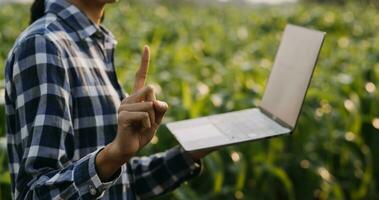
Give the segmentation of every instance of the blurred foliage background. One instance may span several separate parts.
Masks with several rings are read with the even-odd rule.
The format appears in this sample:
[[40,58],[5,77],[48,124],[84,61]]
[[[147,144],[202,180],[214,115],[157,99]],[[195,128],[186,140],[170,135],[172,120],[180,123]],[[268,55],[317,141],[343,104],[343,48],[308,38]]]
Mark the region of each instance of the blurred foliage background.
[[[314,0],[305,0],[299,3],[276,6],[261,6],[246,4],[239,1],[217,2],[168,0],[164,1],[128,0],[108,7],[104,24],[115,34],[119,41],[116,58],[117,74],[126,91],[130,91],[134,73],[140,61],[140,52],[144,44],[149,44],[152,50],[152,60],[148,82],[155,87],[159,98],[168,102],[171,107],[165,121],[177,120],[252,107],[259,104],[284,27],[288,22],[325,31],[327,35],[296,131],[292,135],[223,148],[204,159],[205,168],[201,176],[158,199],[178,199],[182,200],[205,199],[379,199],[379,91],[379,15],[377,1],[325,1],[321,4]],[[28,25],[29,5],[3,4],[0,8],[0,63],[4,63],[8,52],[19,33]],[[10,199],[10,182],[6,152],[6,139],[0,138],[0,199]],[[152,142],[141,154],[148,154],[161,151],[178,144],[163,125]],[[4,137],[5,129],[4,110],[1,106],[0,125],[0,136]]]

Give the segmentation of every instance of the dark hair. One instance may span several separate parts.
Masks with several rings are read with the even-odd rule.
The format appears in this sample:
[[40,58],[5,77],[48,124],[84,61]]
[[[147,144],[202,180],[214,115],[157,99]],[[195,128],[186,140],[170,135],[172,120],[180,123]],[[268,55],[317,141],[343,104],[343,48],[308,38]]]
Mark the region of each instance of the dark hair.
[[30,20],[30,24],[31,24],[37,20],[45,15],[45,0],[34,0],[34,1],[31,7],[30,12],[31,10]]

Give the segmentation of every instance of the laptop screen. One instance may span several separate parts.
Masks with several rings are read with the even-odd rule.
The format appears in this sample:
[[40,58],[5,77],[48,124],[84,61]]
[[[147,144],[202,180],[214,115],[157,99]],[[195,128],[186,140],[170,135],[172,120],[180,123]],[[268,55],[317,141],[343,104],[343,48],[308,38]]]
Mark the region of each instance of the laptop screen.
[[303,102],[307,90],[310,82],[320,49],[322,45],[325,33],[300,27],[292,25],[287,25],[284,32],[274,63],[270,76],[268,80],[263,98],[260,107],[293,128],[295,127]]

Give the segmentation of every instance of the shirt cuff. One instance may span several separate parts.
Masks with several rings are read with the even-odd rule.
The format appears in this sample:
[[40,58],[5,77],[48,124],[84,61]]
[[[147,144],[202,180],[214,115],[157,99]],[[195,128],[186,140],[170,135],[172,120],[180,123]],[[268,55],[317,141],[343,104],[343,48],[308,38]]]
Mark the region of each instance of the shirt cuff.
[[[187,168],[190,170],[189,175],[190,176],[186,178],[192,178],[197,176],[202,172],[203,166],[202,161],[200,160],[196,161],[191,157],[190,153],[186,151],[181,146],[177,146],[170,150],[169,149],[168,155],[178,154],[187,165]],[[170,157],[169,155],[168,157]]]
[[108,189],[118,180],[122,173],[121,169],[113,176],[111,181],[106,182],[102,182],[100,178],[97,173],[96,168],[95,162],[96,156],[104,147],[103,147],[88,155],[81,159],[78,164],[74,167],[73,174],[73,178],[75,186],[79,193],[79,196],[85,199],[94,199],[94,198],[98,199],[102,197],[107,189]]

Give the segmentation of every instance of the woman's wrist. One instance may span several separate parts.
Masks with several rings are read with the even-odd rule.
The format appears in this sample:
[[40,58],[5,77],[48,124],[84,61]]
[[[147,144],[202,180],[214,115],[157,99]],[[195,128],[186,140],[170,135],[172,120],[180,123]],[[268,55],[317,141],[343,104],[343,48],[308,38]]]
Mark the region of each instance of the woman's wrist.
[[189,152],[189,153],[191,157],[194,161],[199,161],[206,156],[216,150],[216,148],[210,148],[212,149],[200,150],[192,152]]
[[129,155],[130,156],[119,154],[117,149],[114,143],[110,143],[102,150],[97,154],[95,161],[96,168],[98,175],[102,181],[106,182],[111,179],[114,175],[121,167],[124,164],[133,156]]

